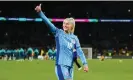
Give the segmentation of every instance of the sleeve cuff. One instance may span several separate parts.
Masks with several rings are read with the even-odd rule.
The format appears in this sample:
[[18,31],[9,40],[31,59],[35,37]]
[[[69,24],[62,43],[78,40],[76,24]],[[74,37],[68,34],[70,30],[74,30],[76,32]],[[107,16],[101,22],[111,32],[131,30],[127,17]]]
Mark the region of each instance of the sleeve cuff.
[[82,65],[87,66],[89,65],[86,63]]

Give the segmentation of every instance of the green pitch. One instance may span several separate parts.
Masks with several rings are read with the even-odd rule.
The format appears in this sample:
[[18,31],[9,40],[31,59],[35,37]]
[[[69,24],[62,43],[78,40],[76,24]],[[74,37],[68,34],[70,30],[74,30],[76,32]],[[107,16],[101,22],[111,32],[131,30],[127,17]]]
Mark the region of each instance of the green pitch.
[[[54,61],[48,60],[41,61],[37,61],[35,60],[31,62],[29,61],[20,62],[14,61],[4,61],[0,60],[0,80],[57,80],[57,79],[55,75],[55,69],[54,71],[55,66],[54,65]],[[74,80],[133,80],[133,59],[124,59],[124,60],[120,62],[120,61],[116,59],[114,60],[106,60],[102,62],[98,60],[88,60],[90,69],[88,73],[83,72],[83,70],[79,71],[78,71],[76,66],[75,65],[74,74]]]

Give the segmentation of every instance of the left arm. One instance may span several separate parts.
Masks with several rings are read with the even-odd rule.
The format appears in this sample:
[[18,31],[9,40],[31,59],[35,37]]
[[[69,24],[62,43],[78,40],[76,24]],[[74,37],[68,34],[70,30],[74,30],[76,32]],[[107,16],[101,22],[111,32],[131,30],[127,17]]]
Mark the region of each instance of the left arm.
[[76,48],[77,54],[80,58],[82,62],[82,63],[84,66],[84,71],[87,72],[88,72],[88,65],[84,54],[81,48],[78,38],[76,36]]
[[76,48],[77,53],[81,60],[83,65],[86,66],[88,65],[84,54],[81,48],[82,47],[77,47],[79,48]]
[[87,65],[87,62],[84,54],[81,48],[78,38],[76,36],[76,49],[77,53],[81,60],[83,65]]

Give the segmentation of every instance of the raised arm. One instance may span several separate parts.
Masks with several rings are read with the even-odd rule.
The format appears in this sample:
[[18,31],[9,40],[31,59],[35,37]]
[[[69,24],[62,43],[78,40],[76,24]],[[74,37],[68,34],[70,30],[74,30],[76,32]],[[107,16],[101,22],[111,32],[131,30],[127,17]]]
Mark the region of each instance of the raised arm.
[[78,38],[76,36],[76,49],[77,53],[81,60],[83,65],[84,65],[84,71],[87,72],[88,72],[88,65],[84,54],[81,48]]
[[41,3],[38,7],[37,5],[35,9],[36,10],[40,17],[42,18],[43,22],[45,22],[48,26],[49,27],[51,32],[54,33],[56,32],[56,28],[49,20],[42,11],[41,8]]

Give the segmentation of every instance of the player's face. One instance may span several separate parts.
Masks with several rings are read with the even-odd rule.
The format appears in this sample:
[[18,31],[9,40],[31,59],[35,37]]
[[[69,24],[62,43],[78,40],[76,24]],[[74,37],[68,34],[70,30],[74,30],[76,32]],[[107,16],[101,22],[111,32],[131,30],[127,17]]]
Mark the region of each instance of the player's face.
[[72,29],[72,25],[73,27],[72,23],[71,23],[67,20],[66,19],[63,23],[63,30],[66,32],[70,32]]

